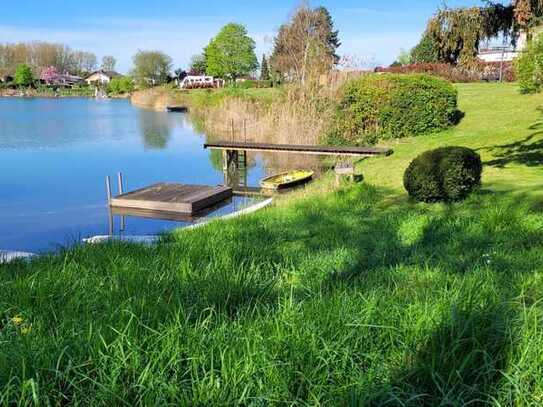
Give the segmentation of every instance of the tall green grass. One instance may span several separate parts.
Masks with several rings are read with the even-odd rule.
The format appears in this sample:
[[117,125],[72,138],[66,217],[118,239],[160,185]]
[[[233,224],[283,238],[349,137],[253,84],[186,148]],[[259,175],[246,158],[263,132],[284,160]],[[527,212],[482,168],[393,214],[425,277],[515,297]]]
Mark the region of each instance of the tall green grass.
[[[378,188],[353,186],[317,199],[307,198],[243,219],[213,224],[200,230],[175,233],[153,249],[122,244],[78,248],[34,261],[1,266],[0,404],[189,405],[341,405],[386,404],[392,405],[539,404],[543,396],[542,365],[543,351],[541,291],[543,287],[543,219],[540,206],[524,196],[480,193],[463,204],[429,206],[387,202]],[[19,314],[25,321],[18,327],[10,320]]]

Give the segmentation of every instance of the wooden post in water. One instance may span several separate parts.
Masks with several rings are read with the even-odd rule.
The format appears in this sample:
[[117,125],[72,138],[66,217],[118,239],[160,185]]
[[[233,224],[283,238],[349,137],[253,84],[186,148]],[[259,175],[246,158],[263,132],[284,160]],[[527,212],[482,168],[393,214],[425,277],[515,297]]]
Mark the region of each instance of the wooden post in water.
[[246,119],[244,119],[243,122],[243,128],[245,143],[247,142],[247,133],[246,129],[247,131],[246,124]]
[[108,204],[109,205],[111,204],[112,196],[111,188],[110,177],[108,176],[106,176],[106,188]]

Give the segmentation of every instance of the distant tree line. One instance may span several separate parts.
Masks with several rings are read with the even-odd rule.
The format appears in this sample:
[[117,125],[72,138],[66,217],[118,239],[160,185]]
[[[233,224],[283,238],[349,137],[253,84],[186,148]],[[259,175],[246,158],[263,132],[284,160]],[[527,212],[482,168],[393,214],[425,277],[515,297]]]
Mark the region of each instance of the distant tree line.
[[[337,49],[341,44],[330,13],[325,7],[311,8],[304,4],[295,10],[291,18],[280,27],[274,41],[274,47],[271,55],[263,55],[260,64],[255,53],[256,43],[249,35],[245,26],[235,23],[226,24],[205,47],[200,54],[194,56],[187,70],[177,69],[172,76],[173,65],[171,57],[158,50],[140,50],[133,56],[133,67],[130,74],[139,87],[160,85],[176,79],[181,80],[186,74],[199,75],[205,74],[234,82],[241,78],[259,78],[263,81],[292,81],[304,83],[310,78],[314,78],[333,69],[338,63]],[[104,56],[99,66],[97,56],[93,53],[72,49],[66,45],[43,42],[28,42],[30,43],[0,44],[0,75],[17,75],[17,84],[23,86],[36,78],[42,78],[42,72],[67,73],[83,76],[99,68],[109,72],[115,70],[116,60],[111,56]]]
[[[68,72],[75,75],[83,76],[99,68],[97,57],[94,53],[71,49],[67,45],[44,42],[22,42],[20,43],[10,43],[0,44],[0,75],[14,75],[19,65],[27,65],[32,71],[34,76],[39,77],[43,69],[53,67],[60,73]],[[104,56],[102,67],[107,70],[114,70],[116,61],[114,57]]]

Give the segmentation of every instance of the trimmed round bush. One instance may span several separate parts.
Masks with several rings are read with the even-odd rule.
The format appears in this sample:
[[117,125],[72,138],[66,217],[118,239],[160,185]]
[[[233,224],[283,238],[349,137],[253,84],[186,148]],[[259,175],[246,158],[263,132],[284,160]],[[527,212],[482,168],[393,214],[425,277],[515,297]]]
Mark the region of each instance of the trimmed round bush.
[[450,127],[458,121],[457,91],[450,82],[434,76],[423,74],[372,74],[348,81],[340,91],[340,98],[336,112],[334,124],[329,136],[331,143],[368,145],[375,143],[381,139],[391,139],[430,133]]
[[469,148],[461,147],[444,147],[425,152],[413,160],[405,172],[404,177],[404,186],[411,197],[416,200],[424,202],[457,201],[464,199],[481,184],[482,164],[479,154]]

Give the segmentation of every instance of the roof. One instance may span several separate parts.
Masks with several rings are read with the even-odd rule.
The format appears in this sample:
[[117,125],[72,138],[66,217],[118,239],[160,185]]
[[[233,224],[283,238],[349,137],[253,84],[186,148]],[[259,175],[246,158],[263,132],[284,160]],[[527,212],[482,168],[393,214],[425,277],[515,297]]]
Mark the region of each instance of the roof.
[[96,74],[102,74],[109,77],[110,78],[114,78],[119,76],[123,76],[120,73],[113,71],[97,70],[99,71],[95,71],[88,75],[85,79],[87,79]]

